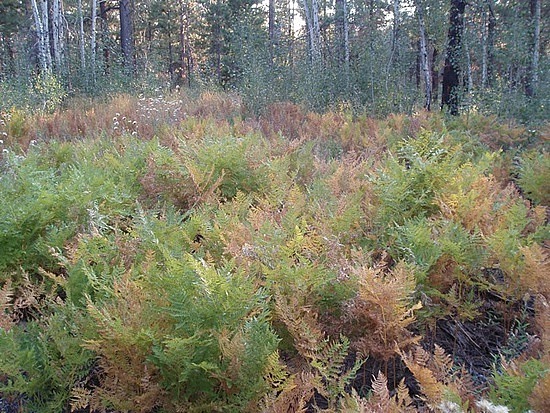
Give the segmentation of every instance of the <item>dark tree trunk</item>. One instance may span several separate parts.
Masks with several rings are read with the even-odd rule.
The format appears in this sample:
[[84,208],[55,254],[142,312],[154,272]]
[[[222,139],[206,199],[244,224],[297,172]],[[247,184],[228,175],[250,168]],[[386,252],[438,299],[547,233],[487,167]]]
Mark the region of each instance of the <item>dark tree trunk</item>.
[[431,65],[430,64],[431,69],[432,91],[432,101],[435,105],[438,99],[439,76],[439,72],[437,66],[438,50],[434,47],[433,49]]
[[462,37],[464,22],[464,13],[466,4],[466,0],[451,0],[449,23],[447,51],[445,60],[442,83],[442,108],[448,107],[449,113],[455,115],[459,115],[459,101],[460,89]]
[[269,0],[268,17],[268,23],[269,45],[270,57],[272,61],[274,57],[274,47],[276,39],[275,32],[275,0]]
[[109,73],[110,59],[110,52],[108,42],[109,33],[108,32],[108,18],[107,14],[108,10],[106,3],[106,0],[99,0],[101,27],[100,25],[101,34],[101,38],[103,54],[104,73],[107,74]]
[[191,85],[192,63],[191,47],[187,37],[188,35],[189,24],[188,23],[189,15],[189,10],[186,1],[181,1],[180,14],[180,58],[181,68],[180,79],[183,83],[185,77],[189,88]]
[[493,82],[494,64],[494,45],[495,37],[496,21],[496,17],[494,11],[494,6],[491,0],[488,5],[489,11],[488,15],[487,38],[487,76],[486,78],[487,86],[491,86]]
[[119,4],[120,20],[120,38],[124,67],[129,71],[133,72],[135,68],[134,53],[133,49],[134,43],[132,17],[132,4],[131,0],[120,0]]

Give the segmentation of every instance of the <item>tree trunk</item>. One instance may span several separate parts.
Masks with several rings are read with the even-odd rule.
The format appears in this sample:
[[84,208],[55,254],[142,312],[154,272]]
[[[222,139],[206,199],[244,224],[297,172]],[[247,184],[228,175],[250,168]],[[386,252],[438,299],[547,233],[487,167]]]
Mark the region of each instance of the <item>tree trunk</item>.
[[336,50],[339,65],[343,66],[346,84],[346,87],[349,86],[349,60],[350,56],[349,43],[349,26],[347,8],[347,0],[336,0],[335,3],[336,11],[335,22],[337,37],[337,52]]
[[541,9],[541,0],[530,0],[530,6],[532,25],[533,33],[531,45],[531,59],[528,71],[528,77],[526,87],[526,95],[533,98],[536,94],[538,79],[538,72],[540,52],[540,31]]
[[96,35],[97,29],[96,31],[97,9],[97,0],[92,0],[91,21],[91,30],[90,57],[91,55],[90,62],[90,68],[92,76],[92,83],[95,83],[96,63]]
[[188,86],[191,87],[191,82],[192,68],[193,64],[190,44],[188,40],[189,20],[189,9],[187,5],[186,0],[181,0],[180,9],[180,51],[181,73],[181,79],[183,80],[184,76],[186,77]]
[[79,22],[79,37],[80,45],[79,45],[81,65],[82,74],[84,75],[86,72],[86,61],[85,46],[84,23],[82,5],[82,0],[78,0],[77,6],[77,10]]
[[492,85],[492,76],[494,60],[494,35],[496,22],[496,18],[494,12],[494,0],[487,0],[487,9],[483,14],[482,45],[482,53],[481,84],[482,88],[486,88]]
[[100,15],[101,23],[100,27],[101,29],[101,39],[103,51],[103,70],[105,74],[109,74],[110,58],[110,51],[108,43],[109,32],[108,31],[108,23],[107,10],[106,0],[99,0]]
[[439,72],[437,67],[437,63],[438,51],[436,47],[433,47],[433,51],[431,55],[431,61],[430,65],[431,69],[432,95],[432,101],[433,103],[437,102],[438,98],[439,76]]
[[[48,19],[47,10],[47,1],[43,0],[40,0],[40,11],[38,7],[37,0],[31,0],[31,4],[38,40],[37,44],[38,46],[38,54],[39,66],[44,73],[51,71],[51,57],[49,47],[49,35],[46,24]],[[45,12],[46,22],[44,22],[44,5],[45,7]]]
[[52,46],[56,72],[60,73],[64,70],[64,66],[63,62],[64,58],[64,37],[63,6],[61,0],[52,0]]
[[431,73],[429,65],[428,51],[426,35],[425,30],[425,26],[422,7],[419,3],[419,1],[415,1],[417,16],[419,25],[420,43],[420,61],[422,69],[424,83],[425,89],[425,99],[424,108],[429,111],[431,109],[432,95],[432,90]]
[[127,71],[133,73],[135,70],[134,49],[133,51],[134,41],[133,32],[132,9],[133,5],[131,0],[120,0],[119,3],[120,29],[120,40],[124,66]]
[[275,32],[275,0],[269,0],[268,11],[268,24],[269,46],[270,58],[272,62],[274,58],[274,47],[276,39]]
[[303,4],[307,30],[310,56],[311,61],[315,64],[319,63],[321,58],[320,43],[319,9],[317,0],[311,0],[311,8],[308,2],[310,0],[302,0]]
[[448,41],[443,74],[442,97],[442,108],[447,107],[451,115],[459,115],[459,107],[460,85],[462,50],[462,38],[464,22],[464,13],[466,4],[466,0],[451,0],[449,20]]
[[[392,32],[392,36],[390,56],[387,67],[388,69],[392,67],[393,61],[398,59],[397,53],[400,23],[400,0],[393,0],[393,15]],[[419,7],[418,2],[419,1],[415,1],[416,7]],[[386,71],[389,72],[389,70]]]

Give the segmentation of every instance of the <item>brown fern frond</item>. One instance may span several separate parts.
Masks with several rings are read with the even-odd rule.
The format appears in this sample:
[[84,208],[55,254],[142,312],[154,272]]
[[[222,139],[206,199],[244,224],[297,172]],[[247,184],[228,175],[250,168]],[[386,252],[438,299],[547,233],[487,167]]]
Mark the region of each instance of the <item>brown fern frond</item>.
[[0,292],[0,329],[6,330],[10,330],[14,325],[13,315],[11,314],[12,304],[13,292],[11,279],[8,279],[4,284]]
[[70,402],[69,400],[70,406],[70,412],[80,411],[85,409],[89,407],[91,402],[92,394],[91,390],[86,388],[81,385],[77,385],[71,389]]
[[383,373],[380,370],[378,374],[372,382],[373,398],[377,408],[384,412],[390,412],[390,407],[392,403],[387,385],[387,379]]
[[305,413],[307,410],[307,404],[314,395],[315,388],[319,386],[313,373],[302,372],[291,376],[285,382],[282,388],[275,394],[270,396],[264,400],[262,411],[266,413]]
[[452,368],[454,364],[450,355],[446,353],[444,349],[437,344],[435,344],[434,354],[432,359],[432,369],[435,373],[439,381],[444,381],[448,377],[449,373]]
[[415,349],[414,353],[410,352],[406,354],[403,352],[400,353],[403,360],[408,369],[412,372],[428,402],[431,405],[437,405],[441,402],[445,388],[444,384],[438,381],[432,370],[426,366],[430,364],[429,355],[427,361],[427,352],[418,346]]
[[293,338],[295,347],[299,354],[306,359],[311,359],[311,355],[317,353],[322,347],[325,339],[325,335],[322,330],[317,319],[318,315],[314,309],[299,303],[300,299],[296,294],[287,296],[277,293],[275,296],[275,309],[278,317],[284,324]]
[[543,351],[545,356],[550,363],[550,304],[547,298],[540,294],[536,296],[535,305],[535,323],[537,330],[538,335],[541,339]]
[[407,328],[415,319],[414,312],[422,307],[420,303],[411,306],[410,298],[415,288],[414,273],[404,263],[400,263],[387,274],[382,274],[383,267],[363,267],[354,271],[360,280],[359,291],[357,296],[346,309],[344,316],[345,321],[353,329],[350,335],[353,339],[355,329],[363,335],[353,340],[353,347],[364,356],[371,354],[384,360],[388,360],[395,355],[396,345],[399,350],[406,350],[418,342],[419,338],[413,335]]
[[526,287],[533,293],[538,293],[542,294],[548,299],[550,299],[550,286],[548,282],[548,274],[550,274],[550,254],[548,250],[535,243],[529,246],[521,247],[519,248],[524,257],[524,268],[520,275],[521,285]]
[[416,411],[412,405],[412,400],[410,396],[409,390],[405,383],[405,377],[399,383],[396,389],[396,392],[394,396],[395,402],[400,412]]
[[547,373],[536,385],[533,390],[529,398],[529,402],[534,412],[550,412],[550,374]]

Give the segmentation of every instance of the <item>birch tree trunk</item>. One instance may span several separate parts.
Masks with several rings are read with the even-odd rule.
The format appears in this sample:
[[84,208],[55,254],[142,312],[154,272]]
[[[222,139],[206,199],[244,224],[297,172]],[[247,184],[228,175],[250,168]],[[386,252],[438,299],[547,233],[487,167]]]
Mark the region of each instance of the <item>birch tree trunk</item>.
[[85,74],[86,72],[86,59],[85,46],[84,23],[82,7],[82,0],[78,0],[77,5],[77,9],[79,25],[79,42],[80,42],[79,46],[81,66],[82,73]]
[[95,83],[96,67],[96,35],[97,29],[96,31],[97,9],[97,0],[92,0],[91,21],[91,29],[90,52],[90,67],[92,78],[92,83]]
[[530,0],[530,7],[533,32],[531,46],[531,61],[529,66],[529,70],[526,88],[526,92],[527,96],[532,97],[536,95],[536,92],[538,80],[538,72],[540,53],[540,31],[541,9],[541,0]]
[[269,0],[268,11],[268,24],[269,46],[270,58],[272,62],[274,58],[275,33],[275,0]]
[[[393,0],[393,14],[392,33],[392,37],[390,57],[388,61],[386,73],[390,71],[388,70],[392,67],[394,59],[397,59],[397,48],[399,35],[400,17],[400,0]],[[415,5],[418,9],[418,1],[419,0],[415,1]]]
[[432,94],[432,84],[431,73],[429,63],[427,41],[422,6],[418,0],[415,3],[418,22],[419,26],[420,44],[420,62],[423,76],[425,91],[425,99],[424,108],[429,111],[431,110]]
[[52,68],[52,60],[50,40],[49,15],[48,4],[48,0],[40,0],[41,10],[41,17],[42,23],[44,44],[46,57],[48,68],[50,71]]
[[39,62],[40,66],[44,72],[50,72],[52,68],[52,60],[49,37],[49,23],[48,4],[47,0],[38,0],[40,4],[37,4],[37,0],[31,0],[31,6],[33,10],[33,16],[36,28],[38,39],[38,48]]
[[343,65],[345,74],[346,86],[349,86],[349,61],[350,57],[349,42],[349,26],[347,4],[347,0],[335,0],[336,12],[335,21],[337,36],[337,52],[339,64]]
[[311,0],[311,8],[307,0],[302,0],[306,22],[306,26],[308,34],[308,39],[311,62],[315,64],[319,63],[321,58],[320,43],[319,9],[317,0]]
[[57,73],[61,73],[64,68],[63,62],[64,58],[64,34],[63,11],[63,6],[61,0],[52,0],[52,46],[55,65],[55,69]]

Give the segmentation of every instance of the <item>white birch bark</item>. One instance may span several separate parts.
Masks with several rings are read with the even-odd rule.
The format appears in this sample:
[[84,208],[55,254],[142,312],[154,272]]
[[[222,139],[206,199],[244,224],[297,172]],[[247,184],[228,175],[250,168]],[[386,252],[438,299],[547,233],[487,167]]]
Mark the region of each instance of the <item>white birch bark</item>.
[[425,102],[424,107],[429,111],[431,108],[432,94],[431,73],[429,63],[427,43],[425,30],[425,26],[422,8],[418,1],[415,1],[417,16],[419,25],[420,43],[421,65],[425,87]]
[[82,6],[82,0],[78,0],[77,5],[77,9],[79,25],[79,37],[80,43],[79,47],[80,51],[81,67],[83,73],[87,72],[86,71],[86,62],[85,43],[84,26]]
[[92,15],[91,26],[91,31],[90,54],[90,67],[92,74],[92,80],[95,81],[96,61],[96,35],[97,5],[97,0],[92,0],[92,10],[91,17]]
[[319,8],[317,0],[311,0],[311,9],[308,0],[302,0],[306,22],[306,26],[308,33],[309,46],[311,57],[313,63],[319,63],[321,55],[320,50],[320,37],[319,14]]
[[51,72],[52,66],[52,59],[49,36],[49,25],[48,4],[47,0],[36,0],[31,0],[31,6],[38,39],[38,57],[40,66],[44,72]]
[[49,71],[48,61],[46,55],[47,51],[46,50],[45,36],[44,29],[41,17],[36,0],[31,0],[31,4],[33,15],[35,25],[38,39],[38,54],[39,64],[43,72]]
[[55,68],[56,72],[60,72],[62,68],[63,50],[63,30],[62,7],[61,0],[52,0],[52,47],[54,60],[55,64]]
[[534,33],[533,44],[532,67],[532,77],[531,81],[534,94],[536,92],[538,81],[538,73],[540,54],[540,32],[541,10],[541,0],[535,0],[534,21]]
[[52,59],[50,43],[50,35],[49,37],[50,31],[49,25],[48,0],[40,0],[41,12],[41,17],[43,33],[43,37],[45,53],[47,64],[48,69],[51,70],[52,66]]

